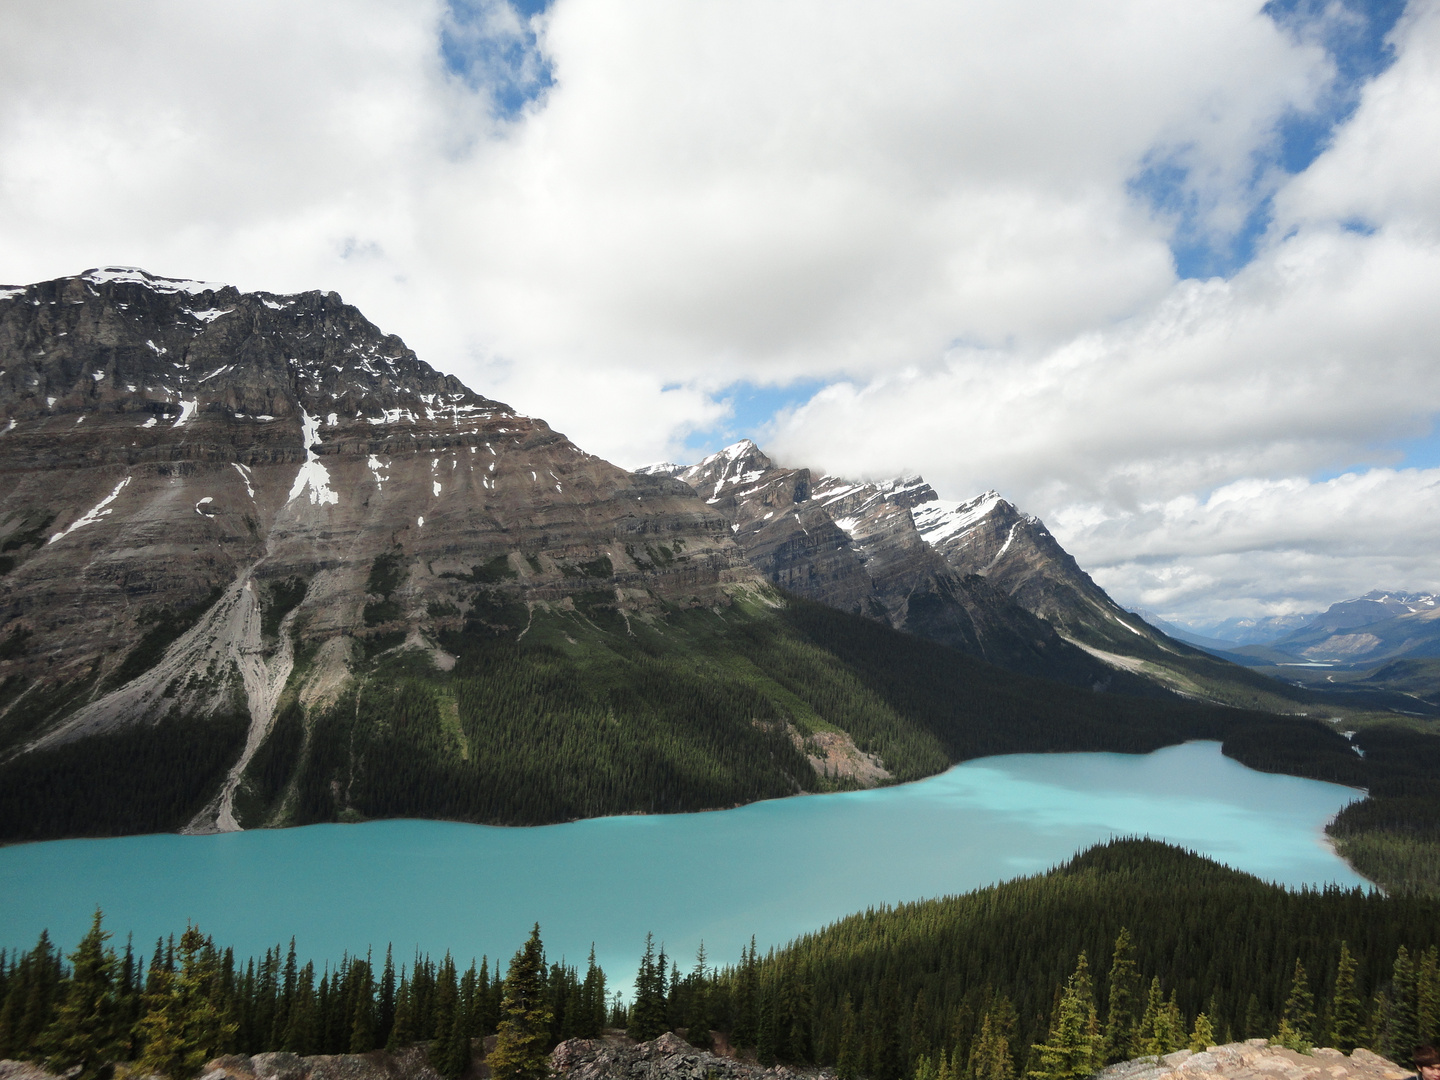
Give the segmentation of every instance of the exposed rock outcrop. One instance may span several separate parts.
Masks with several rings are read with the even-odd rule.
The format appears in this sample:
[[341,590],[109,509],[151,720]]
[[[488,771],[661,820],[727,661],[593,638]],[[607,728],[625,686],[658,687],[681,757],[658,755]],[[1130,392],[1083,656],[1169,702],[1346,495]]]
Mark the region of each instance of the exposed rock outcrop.
[[1304,1054],[1269,1044],[1264,1038],[1215,1046],[1199,1053],[1184,1050],[1159,1058],[1141,1058],[1108,1067],[1099,1074],[1099,1080],[1196,1080],[1200,1077],[1218,1077],[1227,1080],[1404,1080],[1414,1073],[1366,1049],[1356,1049],[1349,1056],[1336,1049],[1316,1048]]
[[833,1080],[833,1072],[826,1069],[800,1069],[779,1065],[768,1068],[733,1057],[722,1056],[696,1049],[674,1033],[667,1033],[650,1042],[635,1044],[625,1040],[570,1040],[557,1046],[551,1055],[552,1066],[558,1075],[569,1080],[727,1080],[782,1080],[801,1076],[814,1077],[818,1080]]

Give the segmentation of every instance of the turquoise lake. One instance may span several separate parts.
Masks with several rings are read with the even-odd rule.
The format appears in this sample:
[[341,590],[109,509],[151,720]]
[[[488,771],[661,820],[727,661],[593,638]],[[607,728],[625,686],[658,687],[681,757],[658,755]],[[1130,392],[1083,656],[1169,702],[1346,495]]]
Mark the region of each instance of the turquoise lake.
[[43,927],[68,952],[100,905],[119,945],[131,930],[140,949],[192,922],[243,957],[295,936],[299,955],[319,961],[394,943],[397,964],[421,951],[508,959],[537,920],[550,957],[583,965],[592,940],[613,987],[627,991],[649,930],[686,969],[703,937],[711,962],[732,963],[753,934],[763,949],[872,905],[957,893],[1050,868],[1088,845],[1121,834],[1162,838],[1286,886],[1364,883],[1325,844],[1323,824],[1362,793],[1337,785],[1254,772],[1222,756],[1217,742],[1194,742],[1145,755],[1095,754],[1016,755],[973,760],[922,782],[870,791],[785,799],[703,814],[618,817],[523,829],[405,820],[190,837],[167,834],[97,840],[72,840],[0,847],[0,948],[31,947]]

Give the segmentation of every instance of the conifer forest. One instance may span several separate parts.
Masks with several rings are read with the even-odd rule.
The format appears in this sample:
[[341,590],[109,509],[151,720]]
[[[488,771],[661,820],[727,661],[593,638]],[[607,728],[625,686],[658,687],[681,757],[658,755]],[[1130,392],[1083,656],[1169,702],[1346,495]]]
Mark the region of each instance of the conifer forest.
[[1440,902],[1424,896],[1338,888],[1291,891],[1157,841],[1117,840],[1091,848],[1054,870],[956,896],[865,911],[763,954],[753,942],[736,958],[670,956],[655,935],[636,945],[641,963],[633,987],[615,988],[591,956],[584,969],[547,960],[538,925],[502,970],[500,961],[355,952],[332,965],[301,959],[295,942],[243,960],[192,925],[146,949],[129,941],[120,949],[97,911],[90,931],[67,953],[44,933],[30,951],[0,955],[0,1058],[28,1059],[80,1080],[99,1080],[117,1070],[188,1080],[219,1054],[282,1050],[304,1055],[418,1049],[440,1075],[458,1078],[480,1054],[498,1080],[544,1075],[545,1054],[561,1041],[620,1029],[639,1042],[673,1030],[701,1049],[718,1040],[763,1064],[826,1065],[843,1080],[1062,1080],[1089,1075],[1107,1063],[1258,1036],[1292,1048],[1365,1046],[1403,1063],[1414,1046],[1440,1038]]

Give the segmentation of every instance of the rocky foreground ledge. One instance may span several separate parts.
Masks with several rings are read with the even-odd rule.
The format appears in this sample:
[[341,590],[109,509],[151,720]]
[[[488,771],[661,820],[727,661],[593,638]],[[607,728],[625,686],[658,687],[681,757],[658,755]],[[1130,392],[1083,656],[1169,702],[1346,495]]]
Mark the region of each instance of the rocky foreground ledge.
[[1349,1056],[1333,1048],[1316,1048],[1304,1054],[1269,1044],[1264,1038],[1211,1047],[1200,1053],[1184,1050],[1159,1058],[1140,1058],[1110,1066],[1099,1074],[1099,1080],[1195,1080],[1199,1077],[1222,1077],[1228,1080],[1402,1080],[1415,1074],[1364,1048],[1354,1050]]
[[[1182,1051],[1160,1058],[1141,1058],[1108,1067],[1098,1075],[1098,1080],[1196,1080],[1200,1077],[1219,1077],[1225,1080],[1404,1080],[1414,1074],[1368,1050],[1358,1049],[1348,1056],[1337,1049],[1317,1048],[1304,1055],[1258,1039],[1212,1047],[1203,1052]],[[671,1032],[652,1041],[636,1044],[622,1036],[568,1040],[551,1053],[552,1069],[565,1080],[835,1080],[833,1070],[776,1066],[767,1068],[745,1060],[698,1050]],[[359,1055],[329,1055],[302,1057],[288,1053],[226,1056],[208,1063],[201,1080],[442,1080],[427,1064],[423,1048],[412,1047],[396,1055],[380,1051]],[[32,1062],[0,1061],[0,1080],[59,1080]],[[476,1058],[464,1080],[485,1080],[490,1076],[477,1044]]]

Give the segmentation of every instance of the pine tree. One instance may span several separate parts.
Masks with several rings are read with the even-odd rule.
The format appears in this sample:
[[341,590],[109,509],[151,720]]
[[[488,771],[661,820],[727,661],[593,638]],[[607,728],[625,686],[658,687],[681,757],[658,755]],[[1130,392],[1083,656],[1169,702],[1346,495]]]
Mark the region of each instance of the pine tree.
[[1349,951],[1347,942],[1342,941],[1333,990],[1329,1004],[1326,1040],[1330,1046],[1348,1053],[1358,1045],[1361,1014],[1361,1005],[1355,986],[1356,963]]
[[1103,1063],[1103,1038],[1100,1034],[1086,955],[1082,952],[1079,956],[1076,969],[1068,981],[1056,1007],[1046,1042],[1032,1046],[1032,1059],[1038,1063],[1028,1074],[1035,1080],[1082,1080],[1092,1075]]
[[1116,939],[1107,981],[1107,1016],[1105,1034],[1105,1054],[1107,1062],[1119,1062],[1136,1056],[1135,1037],[1140,999],[1141,980],[1135,961],[1135,951],[1128,929],[1122,928]]
[[120,1004],[116,955],[104,945],[111,935],[101,929],[102,913],[97,908],[90,929],[70,956],[72,973],[55,1018],[43,1037],[43,1045],[48,1052],[47,1067],[58,1075],[78,1066],[80,1080],[96,1080],[105,1065],[122,1054],[126,1041]]
[[516,953],[507,970],[496,1045],[488,1060],[494,1080],[541,1080],[548,1075],[547,1042],[551,1016],[545,1003],[542,983],[544,955],[537,922],[524,946]]
[[1271,1041],[1298,1052],[1306,1052],[1313,1046],[1314,1002],[1307,974],[1298,958],[1295,964],[1291,987],[1284,1008],[1278,1031]]

